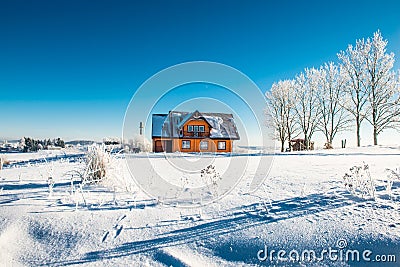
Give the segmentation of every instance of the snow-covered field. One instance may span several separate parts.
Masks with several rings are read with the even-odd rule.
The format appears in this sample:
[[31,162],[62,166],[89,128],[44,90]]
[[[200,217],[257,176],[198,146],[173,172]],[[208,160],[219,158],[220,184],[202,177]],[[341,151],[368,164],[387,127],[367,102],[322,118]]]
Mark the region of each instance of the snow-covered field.
[[[124,159],[119,159],[118,175],[100,185],[89,185],[81,186],[73,171],[81,168],[83,163],[78,159],[61,157],[50,162],[28,162],[0,170],[0,266],[62,266],[66,265],[115,266],[238,266],[246,265],[283,266],[293,265],[318,266],[376,265],[378,260],[393,261],[384,265],[397,267],[400,262],[400,180],[394,180],[391,194],[386,190],[387,168],[394,169],[400,167],[400,149],[396,147],[365,147],[322,151],[276,154],[272,168],[262,187],[251,193],[247,191],[253,173],[248,170],[236,188],[218,202],[202,207],[187,209],[162,204],[143,193],[130,177]],[[368,164],[376,189],[376,200],[367,200],[351,195],[344,186],[343,177],[353,165],[360,165],[364,162]],[[320,261],[303,259],[295,262],[277,258],[280,250],[280,257],[286,258],[312,250],[325,257]],[[8,160],[17,161],[38,158],[38,154],[7,154]],[[168,161],[161,156],[150,154],[154,165],[168,166]],[[359,251],[360,261],[345,259],[348,251]],[[222,169],[227,157],[221,156],[214,159],[216,167]],[[261,157],[272,156],[253,154],[249,161],[259,162]],[[54,181],[52,193],[47,182],[50,175]],[[136,160],[140,161],[146,154],[138,154]]]

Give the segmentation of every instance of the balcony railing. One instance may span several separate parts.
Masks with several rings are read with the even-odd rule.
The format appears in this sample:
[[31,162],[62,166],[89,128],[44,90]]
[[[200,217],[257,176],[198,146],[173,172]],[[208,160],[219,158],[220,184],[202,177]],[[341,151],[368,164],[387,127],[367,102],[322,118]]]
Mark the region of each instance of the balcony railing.
[[192,132],[185,131],[181,132],[181,133],[180,137],[187,138],[207,138],[211,135],[209,133],[205,132]]

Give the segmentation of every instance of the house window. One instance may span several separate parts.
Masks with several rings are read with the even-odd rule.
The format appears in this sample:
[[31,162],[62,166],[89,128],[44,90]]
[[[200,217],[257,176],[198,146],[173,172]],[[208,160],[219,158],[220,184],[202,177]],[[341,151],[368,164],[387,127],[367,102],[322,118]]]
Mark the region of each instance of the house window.
[[182,140],[182,149],[190,149],[190,140]]
[[205,128],[204,125],[188,125],[187,128],[188,130],[186,131],[191,132],[197,133],[200,132],[205,132]]
[[219,141],[218,144],[218,150],[225,150],[226,148],[226,142],[224,141]]
[[201,141],[200,144],[200,150],[208,150],[208,142],[206,141]]

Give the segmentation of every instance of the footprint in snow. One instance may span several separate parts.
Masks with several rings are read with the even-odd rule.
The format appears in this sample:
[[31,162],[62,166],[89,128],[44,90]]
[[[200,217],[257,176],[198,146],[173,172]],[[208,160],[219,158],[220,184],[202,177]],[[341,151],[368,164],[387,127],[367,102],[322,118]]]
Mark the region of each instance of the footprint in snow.
[[121,226],[117,227],[115,230],[115,232],[114,239],[118,237],[120,234],[123,228],[122,224]]
[[121,216],[116,220],[116,225],[115,223],[114,228],[117,228],[119,223],[125,218],[126,218],[126,215],[125,214]]
[[[117,238],[120,234],[123,228],[123,225],[119,226],[119,224],[125,217],[126,219],[126,215],[125,214],[121,216],[116,220],[116,224],[113,226],[114,238]],[[110,233],[109,231],[106,231],[103,236],[102,238],[102,242],[105,242]]]
[[109,231],[108,231],[103,235],[102,242],[102,243],[105,242],[105,241],[107,238],[109,234]]

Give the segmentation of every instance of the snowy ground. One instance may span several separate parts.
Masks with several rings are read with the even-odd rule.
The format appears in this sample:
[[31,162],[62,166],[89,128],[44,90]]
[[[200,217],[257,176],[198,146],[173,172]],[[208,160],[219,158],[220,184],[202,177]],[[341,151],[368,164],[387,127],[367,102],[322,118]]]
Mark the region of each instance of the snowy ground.
[[[101,185],[81,186],[71,171],[81,168],[83,163],[76,158],[59,158],[47,163],[28,162],[0,170],[0,266],[35,266],[39,265],[62,266],[66,265],[109,266],[224,266],[258,265],[269,266],[320,266],[377,265],[377,259],[388,259],[395,255],[397,263],[385,263],[384,266],[398,266],[400,261],[400,179],[393,182],[391,198],[386,190],[386,168],[394,169],[400,167],[400,149],[396,147],[367,147],[363,148],[277,154],[268,178],[260,189],[252,193],[245,191],[253,173],[247,172],[237,187],[219,202],[199,208],[186,209],[162,205],[139,190],[132,180],[124,164],[124,159],[120,159],[120,177],[115,177]],[[343,176],[353,165],[360,165],[364,161],[368,164],[376,185],[376,200],[366,200],[350,195],[343,185]],[[276,258],[279,250],[287,251],[285,257],[292,251],[314,250],[319,257],[323,249],[338,249],[337,255],[346,254],[348,250],[359,250],[360,261],[337,260],[326,257],[322,260],[290,262]],[[9,155],[9,160],[25,161],[30,158],[38,158],[37,154]],[[165,158],[151,154],[154,164],[168,164]],[[274,249],[273,259],[259,260],[257,254],[263,257],[266,246],[269,254]],[[369,263],[362,259],[362,253],[366,250],[372,251]],[[48,176],[53,176],[55,184],[50,195],[48,183]],[[223,156],[215,158],[215,165],[223,165],[227,158]],[[262,156],[256,154],[251,156],[251,161],[258,162]],[[139,153],[137,161],[145,155]]]

